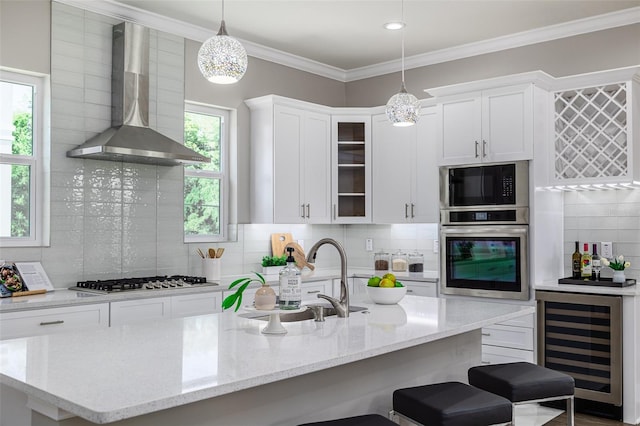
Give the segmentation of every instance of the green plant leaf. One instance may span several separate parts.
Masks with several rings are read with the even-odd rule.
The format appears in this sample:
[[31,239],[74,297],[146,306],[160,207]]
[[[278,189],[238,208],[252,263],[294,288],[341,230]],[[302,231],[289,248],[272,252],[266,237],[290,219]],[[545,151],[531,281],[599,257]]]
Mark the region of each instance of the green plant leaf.
[[234,305],[235,302],[238,297],[238,293],[237,292],[228,296],[223,300],[222,305],[223,310],[225,310],[229,308]]
[[231,283],[228,288],[230,289],[239,284],[245,282],[245,281],[249,282],[252,280],[249,278],[245,277],[236,280]]
[[234,311],[237,312],[240,307],[242,303],[242,294],[241,292],[238,296],[236,307]]
[[266,284],[265,278],[260,273],[256,272],[254,272],[258,277],[260,281],[263,285]]

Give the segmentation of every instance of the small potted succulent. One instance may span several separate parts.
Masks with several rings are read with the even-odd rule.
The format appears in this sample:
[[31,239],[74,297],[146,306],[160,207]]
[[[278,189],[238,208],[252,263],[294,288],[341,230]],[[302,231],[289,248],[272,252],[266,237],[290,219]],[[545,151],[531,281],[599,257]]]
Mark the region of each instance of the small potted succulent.
[[287,255],[283,255],[281,256],[263,256],[261,264],[263,268],[263,274],[268,275],[277,275],[286,264]]

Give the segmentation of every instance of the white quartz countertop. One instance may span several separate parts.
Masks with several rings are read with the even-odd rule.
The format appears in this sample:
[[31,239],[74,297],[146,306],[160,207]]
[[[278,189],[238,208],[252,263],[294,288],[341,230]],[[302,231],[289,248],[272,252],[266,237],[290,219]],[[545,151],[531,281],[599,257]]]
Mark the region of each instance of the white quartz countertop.
[[362,300],[352,300],[352,304],[367,307],[369,313],[355,312],[348,318],[327,317],[325,322],[304,321],[295,323],[282,323],[289,332],[285,335],[267,335],[260,333],[266,322],[242,317],[230,310],[224,313],[106,328],[0,341],[0,380],[5,384],[95,423],[106,423],[210,398],[434,341],[535,312],[535,307],[477,301],[407,296],[397,305],[373,305],[364,295]]

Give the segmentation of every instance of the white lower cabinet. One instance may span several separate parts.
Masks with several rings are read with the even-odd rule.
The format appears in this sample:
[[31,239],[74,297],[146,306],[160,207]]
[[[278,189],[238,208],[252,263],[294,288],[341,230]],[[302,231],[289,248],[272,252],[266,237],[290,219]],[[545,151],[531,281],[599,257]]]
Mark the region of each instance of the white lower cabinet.
[[407,287],[407,295],[411,295],[427,297],[437,297],[437,283],[433,282],[417,281],[402,280],[401,278],[401,282]]
[[305,303],[323,302],[323,299],[318,299],[317,296],[319,294],[323,294],[331,297],[335,294],[339,297],[340,292],[339,290],[340,280],[333,280],[338,282],[338,292],[334,294],[333,288],[333,284],[332,280],[326,280],[324,281],[316,281],[304,283],[304,281],[302,285],[302,302]]
[[532,314],[527,316],[482,328],[482,364],[490,364],[524,361],[529,362],[535,362],[534,343],[534,315]]
[[110,313],[110,325],[115,326],[134,323],[143,321],[185,317],[215,313],[221,311],[221,292],[209,292],[205,293],[201,293],[141,299],[123,301],[111,302]]
[[110,325],[115,326],[153,320],[167,319],[171,317],[171,297],[157,297],[151,298],[111,302],[110,305]]
[[0,339],[6,339],[38,335],[90,328],[105,328],[109,326],[109,303],[79,305],[71,306],[0,313]]
[[211,292],[209,293],[204,293],[174,296],[171,297],[171,317],[175,318],[209,314],[221,312],[222,292]]

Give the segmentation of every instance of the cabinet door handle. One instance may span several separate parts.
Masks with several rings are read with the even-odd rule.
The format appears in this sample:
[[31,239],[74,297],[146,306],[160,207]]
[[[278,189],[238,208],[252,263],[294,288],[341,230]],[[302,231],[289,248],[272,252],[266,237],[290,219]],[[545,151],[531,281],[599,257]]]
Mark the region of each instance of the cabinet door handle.
[[482,364],[488,365],[492,363],[489,361],[481,361],[481,365]]
[[411,205],[411,217],[413,218],[415,217],[414,212],[415,205],[412,202]]
[[305,216],[305,206],[303,203],[301,206],[301,216],[304,220]]
[[479,157],[478,150],[478,141],[475,141],[475,158],[478,158]]
[[480,333],[483,335],[481,336],[491,336],[491,333],[484,332]]
[[487,142],[484,140],[483,139],[482,154],[483,158],[487,157],[486,156],[486,148]]
[[337,219],[336,210],[336,204],[333,204],[333,219],[335,220]]
[[408,215],[408,206],[409,208],[408,204],[405,203],[405,218],[406,218],[410,217]]
[[40,321],[40,326],[54,325],[59,324],[63,324],[64,322],[64,320],[55,320],[57,321],[41,322]]
[[311,291],[307,291],[307,295],[308,294],[320,293],[320,290],[309,290]]
[[413,290],[409,289],[407,289],[407,293],[413,293]]
[[310,216],[310,204],[307,204],[306,207],[306,217],[309,218]]

